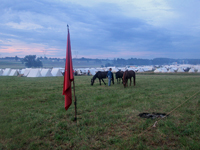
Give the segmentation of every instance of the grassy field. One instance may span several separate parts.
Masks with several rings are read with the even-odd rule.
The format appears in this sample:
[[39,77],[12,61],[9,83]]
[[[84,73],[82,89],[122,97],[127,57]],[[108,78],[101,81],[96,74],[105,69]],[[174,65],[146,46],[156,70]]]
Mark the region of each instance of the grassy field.
[[[67,112],[64,108],[64,97],[62,93],[63,77],[28,78],[24,77],[0,77],[0,149],[57,149],[86,149],[84,150],[93,149],[153,149],[191,149],[195,150],[200,149],[200,92],[200,74],[176,74],[172,75],[166,74],[136,74],[136,86],[129,86],[125,88],[120,84],[115,84],[110,87],[104,85],[100,86],[97,80],[93,86],[90,85],[91,76],[75,76],[77,102],[78,106],[78,119],[77,124],[72,121],[74,117],[74,105],[71,105]],[[148,128],[152,126],[157,119],[150,119],[140,118],[138,114],[144,112],[152,113],[153,112],[168,113],[188,99],[188,101],[172,112],[167,118],[159,120],[156,127],[144,132]],[[189,99],[193,94],[197,94],[190,99]]]

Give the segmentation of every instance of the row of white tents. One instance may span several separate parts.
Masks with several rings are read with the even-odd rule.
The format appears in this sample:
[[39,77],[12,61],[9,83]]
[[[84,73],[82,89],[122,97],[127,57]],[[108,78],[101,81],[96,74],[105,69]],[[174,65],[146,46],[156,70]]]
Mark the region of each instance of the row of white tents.
[[58,68],[48,69],[37,69],[33,68],[35,69],[30,68],[22,69],[21,70],[17,69],[6,68],[5,70],[1,69],[0,70],[0,76],[19,76],[17,75],[28,77],[46,77],[59,76],[63,76],[62,73],[62,69]]
[[[196,73],[194,72],[200,73],[200,66],[198,65],[182,65],[180,66],[173,65],[169,66],[164,66],[160,67],[150,66],[142,66],[134,67],[136,66],[128,67],[112,67],[96,68],[74,68],[76,75],[88,75],[88,71],[89,73],[89,75],[94,75],[99,71],[107,71],[110,69],[108,68],[112,68],[112,72],[115,73],[120,70],[123,71],[128,70],[132,70],[136,72],[145,72],[164,73],[173,73],[177,72],[179,73],[184,72],[187,70],[184,68],[188,68],[188,71],[186,72],[192,73]],[[64,72],[64,68],[60,68],[44,69],[35,69],[30,68],[22,69],[21,70],[17,69],[5,68],[7,69],[0,69],[0,76],[16,76],[21,75],[27,77],[44,77],[59,76],[63,76],[62,73]]]
[[[177,73],[186,72],[186,71],[185,67],[186,68],[188,68],[188,66],[164,66],[156,68],[155,67],[155,66],[140,66],[136,67],[118,67],[120,68],[115,67],[98,68],[80,68],[76,69],[78,75],[88,74],[88,69],[90,73],[90,75],[96,75],[94,74],[98,71],[107,71],[110,69],[108,68],[112,68],[112,72],[115,73],[120,70],[123,71],[128,70],[132,70],[136,72],[146,72],[163,73],[172,73],[179,72]],[[200,73],[200,66],[189,66],[189,72],[188,70],[187,72],[192,73],[196,73],[194,72]]]

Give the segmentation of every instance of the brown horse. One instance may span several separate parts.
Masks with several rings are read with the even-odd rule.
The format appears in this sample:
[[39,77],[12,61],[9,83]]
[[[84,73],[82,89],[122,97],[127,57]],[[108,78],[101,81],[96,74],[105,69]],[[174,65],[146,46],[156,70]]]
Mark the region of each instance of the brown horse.
[[133,76],[133,82],[135,87],[135,81],[136,75],[135,77],[135,72],[131,70],[130,71],[126,70],[123,75],[123,81],[124,89],[127,85],[128,79],[130,79],[130,87],[131,85],[131,79]]

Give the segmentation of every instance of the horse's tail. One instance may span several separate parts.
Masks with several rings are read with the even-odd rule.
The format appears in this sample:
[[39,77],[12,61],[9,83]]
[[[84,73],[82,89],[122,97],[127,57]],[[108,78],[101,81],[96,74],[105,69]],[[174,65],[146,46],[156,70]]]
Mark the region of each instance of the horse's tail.
[[133,75],[134,81],[134,87],[135,85],[136,75],[134,71],[134,77]]

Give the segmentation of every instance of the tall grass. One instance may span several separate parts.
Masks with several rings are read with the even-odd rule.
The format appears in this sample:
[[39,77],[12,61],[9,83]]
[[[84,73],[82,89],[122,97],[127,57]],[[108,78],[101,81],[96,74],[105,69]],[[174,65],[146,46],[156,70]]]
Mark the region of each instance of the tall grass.
[[[198,93],[200,89],[200,75],[196,74],[190,74],[184,75],[136,74],[136,86],[129,86],[125,88],[120,84],[115,84],[110,87],[103,85],[100,86],[97,80],[93,86],[89,85],[91,77],[87,76],[75,76],[76,93],[78,109],[78,119],[77,123],[72,121],[74,117],[74,105],[71,105],[67,112],[64,108],[64,96],[62,95],[63,77],[28,78],[22,77],[0,77],[0,149],[199,149],[200,145],[200,93]],[[167,113],[186,100],[195,93],[197,93],[197,95],[179,108],[171,113],[168,117],[158,122],[157,127],[150,130],[139,136],[138,135],[144,131],[157,120],[154,120],[141,118],[137,115],[142,112],[160,112]]]

